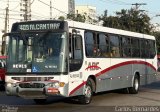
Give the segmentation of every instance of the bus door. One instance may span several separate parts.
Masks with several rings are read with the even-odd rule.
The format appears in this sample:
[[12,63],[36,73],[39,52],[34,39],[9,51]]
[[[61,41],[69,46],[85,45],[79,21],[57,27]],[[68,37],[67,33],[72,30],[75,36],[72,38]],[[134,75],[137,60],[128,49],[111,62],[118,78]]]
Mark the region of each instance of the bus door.
[[77,86],[81,84],[83,80],[82,79],[82,73],[80,69],[81,69],[83,61],[83,56],[82,37],[83,31],[79,30],[74,30],[73,28],[72,33],[69,34],[69,90],[71,93],[70,92],[71,97],[73,95],[77,95],[82,94],[82,90],[81,89],[77,91],[73,91]]

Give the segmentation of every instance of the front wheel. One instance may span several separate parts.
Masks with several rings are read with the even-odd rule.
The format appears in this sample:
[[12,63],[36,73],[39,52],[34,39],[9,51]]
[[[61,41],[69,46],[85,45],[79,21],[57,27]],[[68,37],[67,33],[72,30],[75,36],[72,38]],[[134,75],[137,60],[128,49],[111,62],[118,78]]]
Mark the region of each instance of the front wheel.
[[134,77],[133,86],[133,87],[128,88],[130,94],[137,94],[139,90],[139,87],[140,83],[139,85],[140,81],[137,75]]
[[82,104],[89,104],[91,102],[93,93],[93,85],[92,87],[93,84],[91,83],[95,82],[91,79],[88,79],[88,80],[85,86],[85,90],[84,95],[79,97],[79,102]]

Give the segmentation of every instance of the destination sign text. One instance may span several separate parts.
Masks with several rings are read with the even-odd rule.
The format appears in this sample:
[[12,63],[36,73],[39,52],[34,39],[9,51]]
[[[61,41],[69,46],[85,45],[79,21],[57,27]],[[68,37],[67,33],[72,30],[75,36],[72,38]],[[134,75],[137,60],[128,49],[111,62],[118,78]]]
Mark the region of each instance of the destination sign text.
[[60,29],[60,23],[49,23],[47,24],[25,24],[19,25],[19,29],[24,31],[33,30],[56,30]]

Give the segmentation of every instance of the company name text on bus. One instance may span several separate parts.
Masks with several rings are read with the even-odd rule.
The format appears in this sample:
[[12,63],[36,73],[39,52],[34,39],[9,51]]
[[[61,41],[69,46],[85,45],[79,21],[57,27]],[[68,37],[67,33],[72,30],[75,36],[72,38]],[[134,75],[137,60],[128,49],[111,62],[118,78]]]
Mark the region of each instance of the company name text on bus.
[[56,30],[60,29],[60,23],[50,23],[48,24],[27,24],[19,25],[19,30],[27,31],[32,30]]

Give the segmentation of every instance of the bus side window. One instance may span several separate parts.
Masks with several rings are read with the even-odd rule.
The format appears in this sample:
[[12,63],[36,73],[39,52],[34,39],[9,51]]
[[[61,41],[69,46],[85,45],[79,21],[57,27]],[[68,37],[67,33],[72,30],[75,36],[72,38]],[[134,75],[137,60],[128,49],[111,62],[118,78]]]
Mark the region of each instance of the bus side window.
[[145,39],[145,58],[150,58],[150,47],[149,40],[147,39]]
[[132,42],[131,40],[132,44],[132,57],[135,58],[139,58],[140,56],[140,40],[137,38],[132,38]]
[[150,56],[148,57],[152,59],[154,58],[156,54],[155,47],[155,41],[153,40],[149,40],[149,46],[150,46],[149,50],[150,54],[149,52]]
[[75,39],[75,48],[74,55],[75,53],[74,58],[75,59],[82,59],[82,37],[80,36],[76,36],[74,37]]
[[111,53],[111,57],[120,57],[120,44],[118,35],[111,35],[113,34],[109,35],[110,39],[110,47]]
[[110,57],[109,48],[109,39],[108,35],[103,33],[99,33],[98,37],[99,43],[99,48],[101,53],[101,57]]
[[94,38],[94,34],[92,32],[88,31],[86,32],[85,33],[85,44],[86,56],[89,57],[93,57],[94,55],[94,51],[93,53],[94,49],[94,42],[95,44]]
[[122,43],[121,45],[122,49],[122,53],[121,51],[123,57],[131,57],[131,50],[130,37],[122,36],[122,41],[121,39]]

